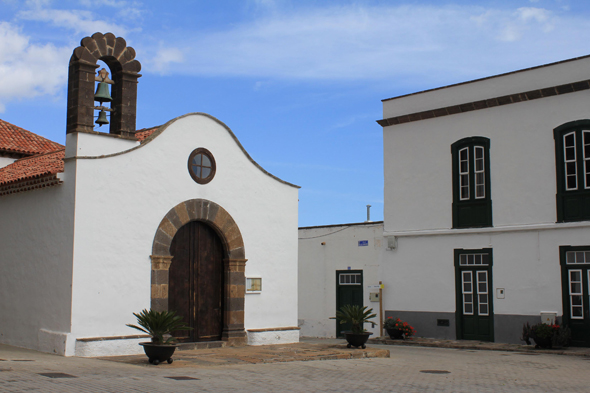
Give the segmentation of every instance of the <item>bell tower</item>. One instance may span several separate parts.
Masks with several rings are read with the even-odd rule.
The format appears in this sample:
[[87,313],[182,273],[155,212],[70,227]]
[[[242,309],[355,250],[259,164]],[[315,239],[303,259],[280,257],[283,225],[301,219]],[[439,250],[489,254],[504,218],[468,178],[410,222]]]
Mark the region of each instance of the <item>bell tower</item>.
[[109,134],[133,136],[136,130],[137,81],[140,76],[141,65],[139,61],[135,60],[136,53],[132,47],[128,47],[125,40],[110,33],[103,34],[98,32],[89,37],[82,38],[80,47],[75,48],[69,62],[68,85],[68,100],[66,133],[83,132],[95,132],[94,127],[95,100],[94,95],[97,61],[102,60],[110,69],[111,77],[113,82],[111,94],[112,96]]

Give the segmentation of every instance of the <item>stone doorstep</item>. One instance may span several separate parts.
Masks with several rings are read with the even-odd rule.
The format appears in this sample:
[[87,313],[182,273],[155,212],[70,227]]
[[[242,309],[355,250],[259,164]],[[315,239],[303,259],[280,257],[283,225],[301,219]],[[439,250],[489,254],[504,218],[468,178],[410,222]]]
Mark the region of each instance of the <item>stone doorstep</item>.
[[194,342],[178,343],[179,347],[176,349],[179,351],[197,350],[217,348],[222,348],[226,346],[226,341],[209,341],[207,342]]

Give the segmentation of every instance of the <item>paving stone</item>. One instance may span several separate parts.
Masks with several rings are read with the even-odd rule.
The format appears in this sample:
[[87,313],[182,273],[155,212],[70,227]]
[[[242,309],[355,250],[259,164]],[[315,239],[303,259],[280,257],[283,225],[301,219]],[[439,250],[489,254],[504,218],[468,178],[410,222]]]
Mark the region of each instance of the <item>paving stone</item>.
[[[0,392],[20,392],[27,391],[71,393],[76,392],[158,392],[162,391],[183,392],[340,392],[433,392],[484,393],[523,392],[527,393],[572,392],[590,392],[590,363],[582,356],[561,356],[543,351],[525,353],[516,351],[480,350],[399,345],[370,344],[366,349],[390,351],[390,357],[314,360],[324,356],[325,346],[341,345],[338,341],[315,340],[301,344],[258,347],[252,353],[239,349],[233,353],[227,352],[225,358],[209,349],[201,351],[182,351],[186,355],[214,364],[202,365],[187,359],[157,366],[91,358],[68,358],[0,345],[0,358],[4,359],[0,376]],[[62,373],[72,375],[78,378],[46,378],[39,373]],[[309,361],[284,361],[298,356]],[[222,366],[215,363],[226,359]],[[252,364],[252,359],[261,361]],[[24,359],[33,361],[17,362]]]

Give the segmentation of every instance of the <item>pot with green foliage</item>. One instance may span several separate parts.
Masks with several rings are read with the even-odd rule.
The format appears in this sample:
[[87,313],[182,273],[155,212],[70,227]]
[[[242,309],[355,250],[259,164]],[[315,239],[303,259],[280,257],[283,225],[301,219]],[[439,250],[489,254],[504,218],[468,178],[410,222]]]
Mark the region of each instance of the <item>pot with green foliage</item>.
[[365,306],[362,307],[357,305],[346,305],[336,312],[336,318],[340,324],[350,323],[352,330],[343,332],[348,343],[347,347],[350,348],[353,346],[358,348],[359,347],[366,348],[366,343],[369,337],[372,333],[368,332],[364,329],[364,323],[371,323],[374,328],[375,324],[369,320],[377,316],[373,312],[373,308],[369,309]]
[[143,309],[140,313],[132,313],[137,319],[138,326],[131,324],[125,325],[151,335],[151,342],[139,343],[142,345],[150,363],[156,365],[166,360],[169,364],[173,362],[172,356],[175,350],[179,346],[175,344],[177,339],[170,334],[174,331],[193,329],[183,322],[182,317],[176,315],[174,311],[159,311]]
[[523,331],[521,339],[529,345],[531,344],[530,339],[534,340],[536,345],[535,348],[545,348],[550,349],[554,347],[565,347],[569,346],[571,339],[571,332],[568,326],[560,325],[556,320],[553,325],[542,323],[540,323],[530,326],[528,322],[523,325]]

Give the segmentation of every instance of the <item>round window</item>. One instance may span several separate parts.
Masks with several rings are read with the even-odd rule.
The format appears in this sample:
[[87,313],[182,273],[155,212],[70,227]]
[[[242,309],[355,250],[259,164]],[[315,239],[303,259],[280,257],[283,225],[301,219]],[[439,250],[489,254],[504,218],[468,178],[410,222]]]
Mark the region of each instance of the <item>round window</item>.
[[190,154],[188,162],[188,169],[193,180],[200,184],[205,184],[210,182],[215,175],[216,169],[215,161],[211,153],[206,148],[197,148]]

